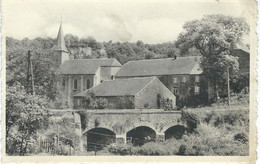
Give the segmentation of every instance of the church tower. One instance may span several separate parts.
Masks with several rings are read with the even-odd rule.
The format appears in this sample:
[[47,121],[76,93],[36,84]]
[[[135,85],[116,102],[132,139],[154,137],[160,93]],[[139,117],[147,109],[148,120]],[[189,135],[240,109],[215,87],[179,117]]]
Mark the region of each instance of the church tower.
[[54,47],[55,54],[56,58],[57,68],[66,60],[69,60],[69,53],[65,45],[64,35],[63,33],[62,22],[61,22],[58,34],[56,41],[56,45]]

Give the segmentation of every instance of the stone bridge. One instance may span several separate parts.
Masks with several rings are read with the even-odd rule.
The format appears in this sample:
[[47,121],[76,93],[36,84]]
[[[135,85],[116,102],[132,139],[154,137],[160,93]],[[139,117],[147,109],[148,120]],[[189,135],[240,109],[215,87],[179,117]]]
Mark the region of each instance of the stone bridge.
[[185,130],[185,126],[181,120],[181,111],[166,111],[159,109],[141,109],[143,110],[133,109],[129,110],[125,109],[124,110],[85,110],[77,111],[80,117],[81,127],[81,131],[83,144],[92,145],[104,145],[108,144],[112,142],[131,142],[135,145],[141,145],[150,140],[153,141],[160,141],[168,139],[174,137],[178,139],[182,136]]
[[81,139],[81,148],[83,151],[86,145],[88,150],[93,150],[93,147],[101,148],[105,146],[114,142],[124,143],[129,142],[135,145],[141,146],[143,144],[150,141],[163,141],[174,137],[177,139],[181,138],[186,129],[181,119],[182,113],[179,111],[165,111],[162,109],[132,109],[104,110],[50,110],[53,112],[61,116],[61,117],[67,115],[73,116],[75,125],[80,125],[75,127],[75,132]]

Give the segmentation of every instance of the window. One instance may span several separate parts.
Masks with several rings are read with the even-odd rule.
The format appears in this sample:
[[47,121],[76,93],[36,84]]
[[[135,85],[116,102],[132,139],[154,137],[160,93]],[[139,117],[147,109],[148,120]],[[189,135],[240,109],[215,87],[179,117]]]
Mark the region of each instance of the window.
[[77,102],[77,106],[80,106],[80,100],[78,98]]
[[90,81],[91,80],[87,79],[86,84],[86,89],[89,89],[90,87]]
[[65,79],[62,79],[62,87],[65,88]]
[[177,78],[176,76],[173,80],[174,83],[177,83]]
[[185,83],[186,81],[186,77],[182,77],[182,82]]
[[115,76],[113,74],[111,77],[111,80],[114,80],[115,78]]
[[199,82],[200,81],[199,76],[195,76],[195,82]]
[[178,93],[178,88],[173,88],[173,93],[176,94]]
[[77,90],[77,86],[78,88],[77,83],[77,79],[74,79],[73,89],[76,90]]
[[199,94],[200,90],[200,87],[196,86],[194,88],[194,92],[195,94]]

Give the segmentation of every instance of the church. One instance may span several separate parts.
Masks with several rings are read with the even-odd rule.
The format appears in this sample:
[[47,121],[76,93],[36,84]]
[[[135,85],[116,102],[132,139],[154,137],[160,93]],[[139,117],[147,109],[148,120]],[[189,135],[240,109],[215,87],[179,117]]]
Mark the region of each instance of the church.
[[57,86],[59,94],[62,100],[62,107],[73,108],[73,96],[90,88],[96,86],[106,80],[114,79],[115,75],[118,71],[120,69],[121,65],[117,60],[113,58],[97,59],[70,59],[69,51],[66,49],[63,31],[62,24],[60,26],[55,46],[54,47],[54,52],[56,57],[57,69],[56,73],[57,79]]

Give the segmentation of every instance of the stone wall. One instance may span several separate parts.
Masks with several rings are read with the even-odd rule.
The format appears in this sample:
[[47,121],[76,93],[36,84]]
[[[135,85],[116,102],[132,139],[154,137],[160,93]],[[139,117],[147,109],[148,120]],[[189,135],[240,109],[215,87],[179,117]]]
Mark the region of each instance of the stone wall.
[[172,102],[174,108],[176,105],[176,98],[173,93],[168,90],[158,79],[154,79],[151,83],[147,85],[144,89],[135,96],[135,108],[143,109],[144,108],[158,108],[158,96],[159,94],[161,98],[168,99]]

